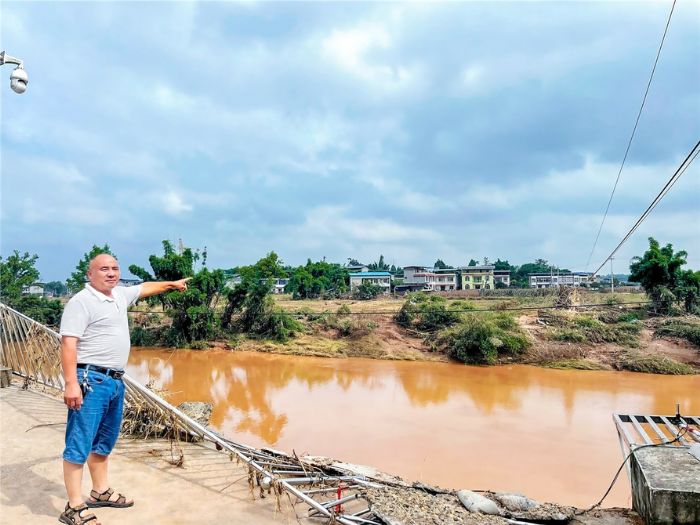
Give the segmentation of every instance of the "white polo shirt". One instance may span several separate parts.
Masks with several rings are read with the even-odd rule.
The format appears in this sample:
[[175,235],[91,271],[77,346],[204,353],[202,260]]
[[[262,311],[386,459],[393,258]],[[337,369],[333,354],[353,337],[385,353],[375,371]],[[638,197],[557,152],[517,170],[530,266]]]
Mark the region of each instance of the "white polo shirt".
[[115,287],[112,291],[112,297],[108,297],[87,284],[85,288],[70,299],[63,311],[59,335],[77,337],[77,362],[121,370],[125,368],[130,350],[130,338],[127,313],[127,308],[138,300],[142,289],[141,285],[129,287]]

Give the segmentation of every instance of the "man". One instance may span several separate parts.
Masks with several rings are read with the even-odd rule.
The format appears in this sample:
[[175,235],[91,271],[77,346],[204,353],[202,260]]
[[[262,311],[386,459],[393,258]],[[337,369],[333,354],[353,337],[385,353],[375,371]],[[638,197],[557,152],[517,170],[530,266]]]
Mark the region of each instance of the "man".
[[[61,321],[61,358],[65,384],[64,401],[68,409],[63,468],[68,502],[58,521],[70,525],[100,525],[94,515],[85,513],[87,507],[130,507],[135,502],[123,495],[114,492],[108,484],[108,466],[109,456],[116,442],[121,425],[124,389],[121,378],[128,359],[130,348],[127,308],[139,299],[171,290],[186,291],[189,278],[167,282],[147,282],[131,287],[117,287],[120,277],[119,262],[111,255],[101,254],[91,260],[87,274],[89,283],[67,303]],[[87,462],[93,488],[87,503],[81,496],[83,466]]]

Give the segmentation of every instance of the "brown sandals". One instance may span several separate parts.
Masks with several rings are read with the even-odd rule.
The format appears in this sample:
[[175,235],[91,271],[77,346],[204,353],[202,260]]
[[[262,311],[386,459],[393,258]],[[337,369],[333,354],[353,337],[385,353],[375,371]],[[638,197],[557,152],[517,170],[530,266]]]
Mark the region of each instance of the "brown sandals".
[[71,507],[68,502],[64,511],[59,517],[59,521],[67,525],[82,525],[86,524],[93,525],[98,525],[96,516],[94,514],[82,515],[82,513],[88,509],[88,506],[84,503],[76,507]]
[[104,493],[100,493],[94,490],[91,490],[90,496],[93,500],[87,500],[86,503],[87,507],[92,508],[102,507],[121,508],[125,508],[133,506],[134,502],[133,501],[127,502],[126,497],[120,493],[118,493],[118,497],[115,501],[110,499],[115,492],[112,488],[108,488]]

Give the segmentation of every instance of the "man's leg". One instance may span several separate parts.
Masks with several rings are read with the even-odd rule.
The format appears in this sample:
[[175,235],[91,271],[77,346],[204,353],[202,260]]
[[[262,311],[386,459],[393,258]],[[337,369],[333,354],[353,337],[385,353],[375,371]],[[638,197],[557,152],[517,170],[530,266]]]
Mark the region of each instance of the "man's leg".
[[71,507],[76,507],[84,503],[81,492],[83,469],[85,465],[72,463],[68,461],[64,460],[63,465],[64,481],[68,497],[68,501]]
[[109,455],[102,455],[91,452],[88,457],[87,462],[92,482],[92,488],[99,493],[103,493],[109,488],[108,477],[108,473]]
[[[105,385],[109,385],[111,394],[109,405],[92,445],[92,450],[88,457],[87,462],[92,480],[92,490],[87,501],[88,506],[102,506],[127,507],[133,505],[133,500],[127,498],[116,491],[106,496],[105,492],[110,489],[108,472],[109,456],[117,441],[122,419],[124,392],[124,386],[121,380],[109,378],[105,380]],[[99,505],[98,501],[105,504]]]

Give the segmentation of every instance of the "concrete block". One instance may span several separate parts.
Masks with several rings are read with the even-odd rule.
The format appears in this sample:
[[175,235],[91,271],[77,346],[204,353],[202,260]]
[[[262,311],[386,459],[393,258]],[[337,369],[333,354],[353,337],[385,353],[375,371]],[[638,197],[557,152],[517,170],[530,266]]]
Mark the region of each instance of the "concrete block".
[[638,450],[631,459],[631,478],[633,507],[643,518],[647,525],[700,525],[700,462],[688,452],[688,448],[674,447],[651,447]]

